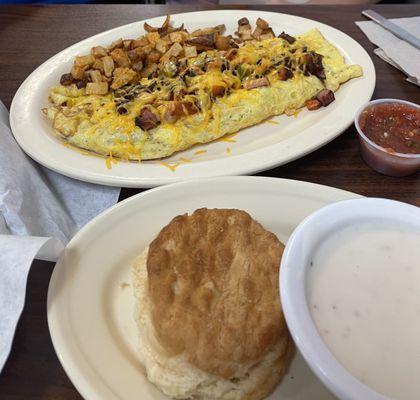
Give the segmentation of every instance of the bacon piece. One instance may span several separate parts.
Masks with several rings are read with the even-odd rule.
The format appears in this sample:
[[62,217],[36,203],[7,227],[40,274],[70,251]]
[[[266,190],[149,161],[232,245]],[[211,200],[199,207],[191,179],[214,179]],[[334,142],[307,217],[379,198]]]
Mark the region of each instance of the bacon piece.
[[331,90],[327,89],[323,89],[325,90],[322,90],[317,94],[316,99],[325,107],[335,100],[335,98],[334,94]]
[[135,118],[135,124],[145,131],[151,130],[152,129],[156,127],[160,122],[160,120],[158,116],[148,108],[144,107],[140,112],[139,116]]
[[265,77],[261,78],[260,78],[247,81],[244,84],[244,88],[248,90],[251,89],[262,87],[269,86],[269,82],[267,78]]

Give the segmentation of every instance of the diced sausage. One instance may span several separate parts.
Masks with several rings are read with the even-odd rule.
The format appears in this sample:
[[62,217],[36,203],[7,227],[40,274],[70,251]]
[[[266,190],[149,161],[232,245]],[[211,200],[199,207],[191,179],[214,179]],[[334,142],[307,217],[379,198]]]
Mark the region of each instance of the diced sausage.
[[75,84],[78,89],[80,89],[86,87],[86,86],[88,82],[84,77],[83,79],[77,80],[74,81]]
[[308,110],[310,110],[310,111],[319,109],[321,106],[321,104],[319,100],[315,99],[310,99],[312,100],[307,100],[305,104]]
[[325,107],[335,100],[335,98],[334,94],[331,90],[327,89],[323,89],[325,90],[322,90],[317,94],[316,99]]
[[67,86],[73,83],[73,77],[71,73],[65,73],[67,74],[63,74],[60,79],[60,84],[64,86]]
[[251,89],[262,87],[269,86],[269,82],[267,78],[265,77],[261,78],[260,78],[247,81],[244,84],[244,88],[248,90]]
[[283,67],[279,69],[278,73],[278,77],[281,81],[285,81],[293,77],[293,72],[289,69],[285,67]]
[[322,61],[322,55],[319,54],[314,52],[310,52],[304,55],[304,61],[306,64],[306,70],[311,74],[316,76],[320,79],[324,80],[326,78],[324,69]]
[[296,40],[293,36],[289,35],[283,31],[278,37],[283,39],[287,41],[289,44],[293,44]]
[[197,110],[193,105],[192,103],[188,102],[183,102],[175,101],[171,103],[170,103],[165,113],[165,118],[166,122],[170,123],[174,123],[180,118],[184,116],[189,115],[196,114]]
[[152,111],[148,108],[144,107],[140,112],[139,116],[135,118],[135,122],[136,126],[138,126],[142,129],[146,131],[150,130],[156,127],[160,122],[160,120],[158,116]]

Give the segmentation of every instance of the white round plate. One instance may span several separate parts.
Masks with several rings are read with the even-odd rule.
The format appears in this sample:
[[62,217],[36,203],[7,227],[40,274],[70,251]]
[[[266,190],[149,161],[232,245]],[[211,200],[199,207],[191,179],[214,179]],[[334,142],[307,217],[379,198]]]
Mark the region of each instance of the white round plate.
[[[54,270],[48,291],[48,322],[53,343],[59,359],[71,380],[83,397],[89,400],[139,400],[162,400],[167,399],[147,380],[137,355],[136,328],[133,315],[133,298],[130,274],[130,263],[155,237],[158,233],[173,217],[202,207],[213,208],[236,208],[246,210],[266,228],[274,233],[285,243],[296,226],[312,212],[330,203],[357,197],[355,194],[332,188],[298,181],[258,177],[225,177],[183,182],[148,191],[127,199],[106,211],[86,225],[67,245]],[[296,355],[287,375],[269,399],[298,400],[327,400],[333,398],[311,372],[300,355]]]
[[[104,158],[83,154],[63,145],[55,135],[50,123],[42,113],[41,108],[47,106],[49,87],[58,84],[61,74],[68,72],[76,55],[87,54],[93,45],[106,45],[118,38],[138,37],[143,31],[143,21],[130,24],[101,33],[78,43],[57,54],[39,67],[26,79],[18,90],[12,102],[10,116],[11,127],[16,139],[25,152],[38,162],[51,169],[76,179],[113,186],[134,187],[152,187],[185,179],[229,175],[241,175],[254,173],[292,161],[322,146],[342,133],[353,121],[356,110],[370,99],[375,85],[375,70],[371,59],[364,49],[354,40],[339,30],[315,21],[291,15],[258,11],[232,10],[218,10],[172,15],[175,27],[184,22],[187,28],[192,29],[225,23],[228,32],[233,33],[240,17],[248,17],[253,25],[257,17],[265,18],[276,32],[286,31],[291,34],[303,33],[313,28],[318,28],[330,42],[334,44],[346,58],[346,63],[362,65],[364,75],[344,84],[336,94],[336,101],[326,108],[310,112],[303,109],[297,117],[279,116],[271,119],[276,123],[262,123],[239,132],[233,139],[205,144],[176,154],[163,161],[178,168],[173,171],[157,161],[148,161],[140,163],[120,162],[108,169]],[[153,25],[161,25],[165,17],[159,17],[147,21]],[[203,149],[207,153],[193,154]],[[181,158],[191,162],[179,162]]]

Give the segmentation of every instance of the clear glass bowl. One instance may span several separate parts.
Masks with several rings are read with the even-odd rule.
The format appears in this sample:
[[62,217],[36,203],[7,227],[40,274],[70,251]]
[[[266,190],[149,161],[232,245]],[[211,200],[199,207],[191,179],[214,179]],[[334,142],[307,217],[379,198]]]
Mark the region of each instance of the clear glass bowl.
[[420,109],[419,105],[407,101],[396,99],[377,99],[369,102],[360,108],[356,114],[354,123],[359,135],[360,146],[362,156],[366,163],[376,171],[386,175],[399,177],[402,176],[406,176],[415,173],[420,170],[420,154],[391,153],[371,140],[364,134],[359,125],[360,115],[366,108],[380,104],[403,104],[415,108]]

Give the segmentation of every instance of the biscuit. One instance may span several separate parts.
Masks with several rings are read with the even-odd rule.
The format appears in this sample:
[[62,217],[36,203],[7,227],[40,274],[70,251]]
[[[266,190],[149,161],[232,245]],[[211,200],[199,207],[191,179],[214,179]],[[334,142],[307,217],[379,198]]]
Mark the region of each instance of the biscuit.
[[267,231],[244,211],[227,209],[198,209],[191,215],[177,216],[162,230],[150,245],[147,263],[149,293],[152,304],[152,317],[157,334],[163,345],[175,355],[185,352],[190,363],[207,372],[229,379],[241,373],[244,367],[260,361],[263,355],[288,331],[280,305],[278,284],[279,266],[284,246],[273,233]]

